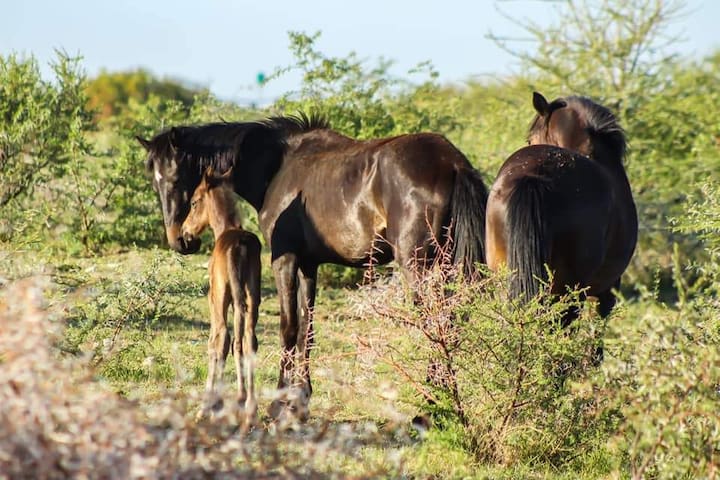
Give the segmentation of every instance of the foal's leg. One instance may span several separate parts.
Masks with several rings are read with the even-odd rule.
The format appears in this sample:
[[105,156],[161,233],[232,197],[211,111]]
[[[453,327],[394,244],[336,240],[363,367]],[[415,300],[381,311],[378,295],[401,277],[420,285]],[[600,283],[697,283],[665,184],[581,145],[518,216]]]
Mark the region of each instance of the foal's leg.
[[298,271],[298,281],[297,304],[299,324],[297,347],[299,354],[299,371],[302,384],[302,396],[298,411],[300,419],[306,419],[308,413],[307,408],[312,391],[310,372],[310,355],[314,342],[313,318],[316,293],[317,266],[303,266]]
[[244,339],[243,335],[245,330],[244,322],[246,317],[247,305],[245,297],[245,288],[241,285],[239,291],[233,293],[233,338],[234,360],[237,380],[238,402],[243,403],[246,401],[247,395],[244,370],[242,365],[244,357],[248,355],[248,351],[244,349]]
[[257,403],[254,384],[254,376],[255,358],[258,346],[256,334],[256,327],[259,313],[260,293],[260,289],[261,285],[260,280],[261,270],[258,256],[256,259],[249,259],[246,278],[246,283],[244,286],[246,308],[244,314],[243,351],[243,364],[247,385],[247,398],[245,403],[245,407],[248,423],[253,423],[257,412]]
[[[298,263],[297,258],[294,254],[289,253],[278,256],[272,263],[280,305],[280,317],[281,335],[283,346],[278,383],[278,390],[293,386],[294,381],[295,360],[298,332],[297,299],[297,281]],[[278,416],[286,401],[276,400],[271,403],[270,412],[271,416]]]
[[216,406],[209,403],[214,401],[214,397],[215,387],[221,383],[225,360],[228,354],[230,346],[230,339],[225,322],[227,311],[229,304],[224,286],[216,289],[212,284],[208,296],[211,324],[208,342],[208,373],[206,387],[207,403],[200,413],[202,416],[211,408]]

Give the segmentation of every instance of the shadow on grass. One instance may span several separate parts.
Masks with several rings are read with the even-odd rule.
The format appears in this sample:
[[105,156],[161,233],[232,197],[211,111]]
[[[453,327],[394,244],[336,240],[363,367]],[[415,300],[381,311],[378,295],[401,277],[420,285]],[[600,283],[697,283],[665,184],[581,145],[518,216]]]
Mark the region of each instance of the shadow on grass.
[[[150,323],[150,327],[154,329],[161,329],[169,331],[176,331],[197,329],[209,332],[210,327],[209,318],[205,319],[196,316],[192,317],[183,316],[174,314],[175,315],[163,315],[154,320]],[[278,327],[277,322],[273,321],[269,322],[265,321],[261,318],[256,327],[256,334],[261,337],[269,333],[273,334],[277,332]],[[232,333],[232,310],[227,317],[228,324],[228,328]],[[270,316],[271,320],[274,317]]]
[[194,329],[209,330],[209,320],[207,321],[200,320],[196,318],[190,318],[178,315],[163,315],[154,320],[151,325],[154,328],[159,328],[167,330],[175,330]]

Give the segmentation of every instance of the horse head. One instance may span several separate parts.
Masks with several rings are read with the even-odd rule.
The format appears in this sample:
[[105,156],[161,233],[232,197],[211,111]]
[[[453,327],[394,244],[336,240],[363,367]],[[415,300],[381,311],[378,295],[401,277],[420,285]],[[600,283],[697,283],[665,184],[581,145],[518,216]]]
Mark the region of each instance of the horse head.
[[537,113],[529,131],[528,140],[529,145],[540,144],[555,145],[590,157],[592,152],[591,138],[587,128],[587,121],[573,105],[564,99],[559,99],[549,102],[539,92],[533,92],[533,105]]
[[200,172],[195,172],[186,168],[182,160],[182,155],[178,149],[176,128],[171,129],[159,134],[149,141],[138,136],[137,139],[147,152],[146,168],[152,175],[152,184],[159,197],[162,209],[165,229],[168,242],[172,249],[182,254],[192,254],[199,250],[201,243],[200,237],[182,236],[182,225],[190,210],[190,197],[200,182],[201,178]]

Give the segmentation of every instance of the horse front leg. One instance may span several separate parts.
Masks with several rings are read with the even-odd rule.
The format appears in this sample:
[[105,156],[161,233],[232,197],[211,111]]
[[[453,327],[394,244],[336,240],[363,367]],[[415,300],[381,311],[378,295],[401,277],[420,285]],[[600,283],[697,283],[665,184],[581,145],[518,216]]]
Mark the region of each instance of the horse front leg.
[[299,369],[301,384],[300,396],[296,411],[298,416],[301,420],[307,419],[309,412],[308,406],[312,390],[310,371],[310,354],[314,344],[314,333],[313,326],[314,306],[316,294],[317,266],[302,266],[298,272],[297,306],[299,323],[297,346],[299,357]]
[[[279,298],[282,351],[278,383],[278,390],[282,390],[293,386],[295,371],[295,358],[297,351],[298,330],[299,330],[297,310],[297,281],[298,263],[295,254],[284,254],[273,260],[272,266]],[[278,417],[287,403],[286,400],[278,398],[272,402],[269,412],[271,416]]]
[[218,396],[216,391],[221,385],[225,362],[230,349],[230,336],[225,323],[229,303],[225,299],[224,292],[219,292],[211,286],[208,296],[211,324],[208,342],[208,372],[204,404],[197,415],[198,419],[206,417],[212,410],[222,408],[222,398]]

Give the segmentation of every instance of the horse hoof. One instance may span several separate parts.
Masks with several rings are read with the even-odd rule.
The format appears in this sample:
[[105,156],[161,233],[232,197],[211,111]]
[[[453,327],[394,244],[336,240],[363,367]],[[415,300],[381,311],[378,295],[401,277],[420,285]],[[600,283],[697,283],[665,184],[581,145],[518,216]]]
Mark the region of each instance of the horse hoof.
[[432,421],[427,414],[421,414],[414,417],[411,422],[412,427],[415,429],[421,438],[426,435],[428,431],[432,426]]
[[289,401],[282,399],[280,400],[274,400],[268,408],[268,415],[275,420],[287,420],[292,419],[304,423],[309,419],[309,409],[306,404],[297,400]]
[[224,405],[224,402],[222,398],[218,398],[212,405],[210,409],[213,413],[218,412],[222,410]]
[[309,417],[309,409],[307,403],[298,398],[289,405],[289,411],[299,422],[304,423],[308,421]]
[[276,420],[280,418],[286,408],[287,402],[277,399],[278,400],[273,400],[268,408],[268,415],[272,418]]

